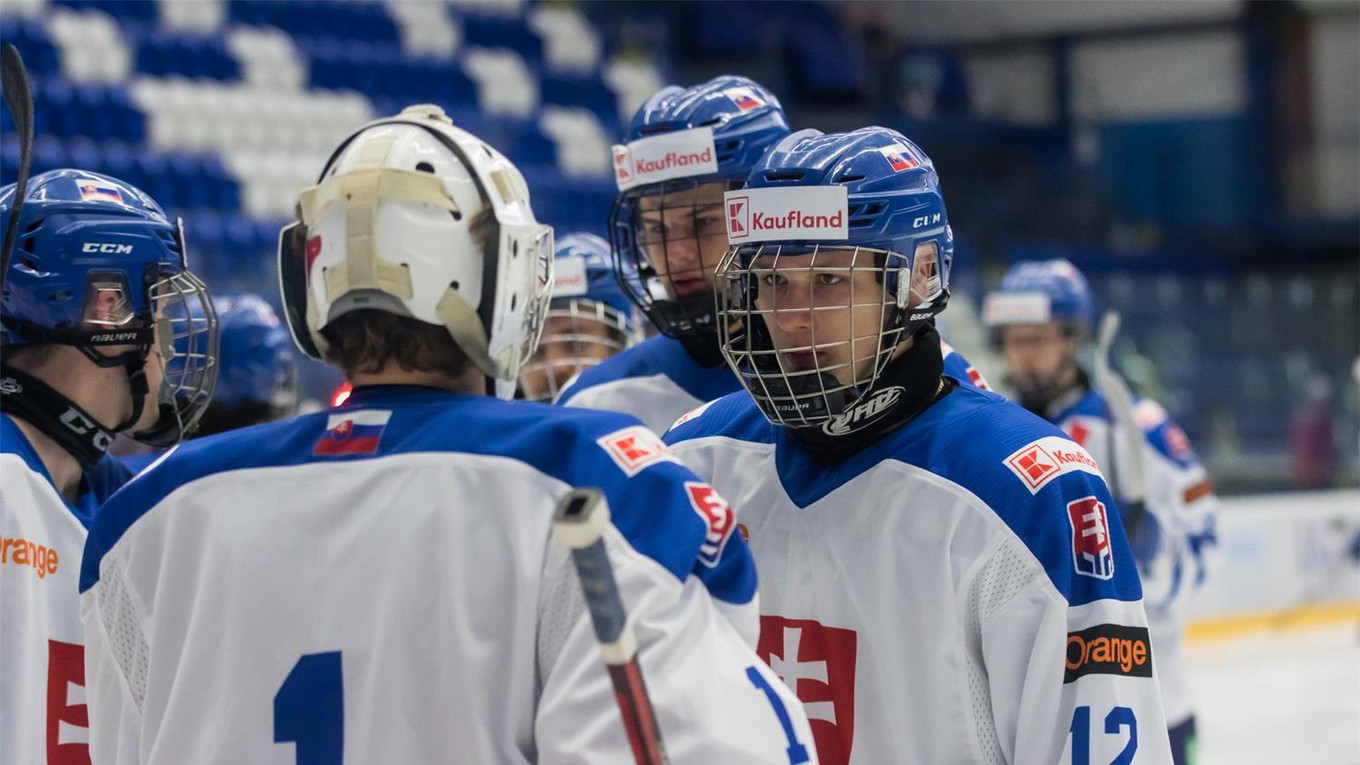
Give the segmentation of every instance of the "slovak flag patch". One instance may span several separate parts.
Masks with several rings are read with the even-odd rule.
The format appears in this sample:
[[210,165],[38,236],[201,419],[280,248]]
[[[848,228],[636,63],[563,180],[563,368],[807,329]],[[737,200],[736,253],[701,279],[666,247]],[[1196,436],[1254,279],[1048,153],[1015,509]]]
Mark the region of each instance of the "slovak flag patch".
[[105,182],[90,178],[79,178],[76,182],[83,201],[107,201],[121,204],[125,203],[121,194],[117,188]]
[[314,456],[329,456],[377,453],[384,432],[392,413],[388,410],[359,410],[332,414],[328,417],[326,430],[318,440],[313,451]]
[[900,172],[920,166],[919,162],[912,156],[904,146],[896,145],[885,147],[879,150],[887,160],[894,172]]
[[744,112],[749,111],[755,108],[765,105],[766,101],[760,97],[750,87],[737,87],[729,89],[723,92],[735,103],[735,105]]
[[1094,496],[1088,496],[1066,504],[1072,535],[1072,551],[1076,573],[1104,580],[1112,579],[1114,572],[1114,562],[1110,539],[1107,510],[1106,506]]

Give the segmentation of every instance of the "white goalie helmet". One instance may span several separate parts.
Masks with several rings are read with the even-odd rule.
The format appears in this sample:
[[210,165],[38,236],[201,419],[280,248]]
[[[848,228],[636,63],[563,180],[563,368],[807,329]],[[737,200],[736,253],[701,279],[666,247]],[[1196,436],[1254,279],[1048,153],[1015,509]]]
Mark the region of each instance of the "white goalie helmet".
[[282,229],[279,250],[279,270],[286,317],[297,346],[312,358],[321,358],[327,343],[320,331],[337,318],[357,309],[378,309],[447,328],[454,340],[483,373],[499,381],[498,394],[508,398],[519,370],[535,348],[551,296],[553,253],[552,228],[536,222],[523,176],[505,156],[475,136],[457,127],[438,106],[417,104],[394,116],[370,122],[340,144],[325,166],[317,185],[301,191],[297,201],[299,220]]

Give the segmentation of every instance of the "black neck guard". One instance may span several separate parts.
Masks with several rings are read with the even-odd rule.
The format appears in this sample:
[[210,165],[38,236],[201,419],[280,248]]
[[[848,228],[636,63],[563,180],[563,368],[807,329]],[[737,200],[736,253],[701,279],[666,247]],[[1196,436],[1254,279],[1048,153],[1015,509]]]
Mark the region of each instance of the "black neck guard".
[[1074,384],[1068,387],[1048,386],[1040,388],[1017,389],[1018,401],[1023,408],[1049,421],[1054,421],[1056,417],[1086,394],[1092,387],[1090,379],[1086,372],[1078,366],[1076,370],[1076,378]]
[[943,362],[939,335],[932,326],[924,325],[915,333],[913,345],[886,366],[859,404],[820,426],[789,429],[792,436],[823,466],[835,465],[908,422],[958,387],[953,381],[943,377]]
[[55,441],[77,460],[83,470],[88,470],[104,456],[114,439],[114,434],[100,425],[89,413],[41,381],[19,370],[6,366],[0,378],[0,411],[21,418]]

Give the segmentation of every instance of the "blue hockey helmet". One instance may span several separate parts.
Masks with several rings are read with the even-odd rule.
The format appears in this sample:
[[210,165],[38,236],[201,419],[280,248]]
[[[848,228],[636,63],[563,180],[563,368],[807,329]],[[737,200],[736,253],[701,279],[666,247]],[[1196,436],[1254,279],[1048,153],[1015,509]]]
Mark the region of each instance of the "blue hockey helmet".
[[220,371],[212,407],[239,407],[245,405],[269,408],[272,417],[286,416],[295,410],[297,402],[297,364],[291,337],[273,308],[259,295],[247,294],[219,296],[214,299],[220,327]]
[[[135,415],[119,428],[129,428],[139,419],[147,394],[143,369],[156,342],[165,377],[155,398],[161,416],[151,429],[131,433],[133,438],[154,445],[174,444],[199,420],[211,397],[216,375],[217,330],[215,315],[204,285],[188,270],[181,224],[169,221],[159,205],[139,189],[107,175],[65,168],[31,177],[20,211],[17,240],[8,265],[0,308],[3,344],[8,348],[54,344],[73,345],[94,363],[106,367],[124,367],[129,373]],[[0,191],[0,220],[6,220],[15,203],[13,184]],[[132,345],[135,350],[108,357],[96,349]]]
[[608,243],[597,235],[579,232],[565,235],[556,240],[553,296],[538,348],[519,376],[525,398],[544,401],[554,400],[568,382],[585,369],[640,341],[643,335],[637,309],[618,285]]
[[1008,270],[997,289],[986,296],[983,308],[983,322],[992,333],[994,343],[998,338],[1000,327],[1015,324],[1037,324],[1057,322],[1080,337],[1089,335],[1093,327],[1094,307],[1088,283],[1080,270],[1064,257],[1046,260],[1019,261]]
[[553,308],[563,306],[573,299],[584,299],[596,301],[612,308],[625,319],[631,329],[634,324],[635,307],[619,284],[615,276],[612,253],[609,243],[595,234],[577,232],[564,235],[557,240],[554,255],[555,280],[552,303]]
[[[792,134],[773,148],[752,172],[744,189],[726,193],[726,222],[732,247],[718,268],[719,331],[722,352],[771,422],[797,427],[834,426],[832,419],[863,402],[901,343],[945,308],[954,245],[934,163],[918,146],[895,130],[870,126],[848,133],[824,134],[811,129]],[[771,328],[794,316],[806,316],[809,333],[797,341],[788,335],[776,343]],[[851,310],[850,336],[836,337],[825,324],[833,309]],[[873,294],[848,289],[864,271],[873,273]],[[841,284],[844,294],[821,288]]]
[[610,233],[619,282],[661,333],[678,338],[713,337],[712,272],[727,245],[723,237],[721,195],[728,188],[739,188],[767,150],[791,132],[781,104],[770,91],[747,77],[725,75],[689,88],[671,86],[658,91],[638,109],[621,143],[613,148],[615,175],[619,191],[610,217]]

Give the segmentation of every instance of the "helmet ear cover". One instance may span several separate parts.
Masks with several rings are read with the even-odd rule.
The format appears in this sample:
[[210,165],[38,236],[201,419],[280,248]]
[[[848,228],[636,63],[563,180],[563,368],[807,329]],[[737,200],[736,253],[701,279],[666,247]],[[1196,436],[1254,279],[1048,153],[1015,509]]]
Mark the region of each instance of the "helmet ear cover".
[[[383,200],[428,205],[447,211],[459,222],[467,215],[447,189],[443,178],[436,173],[383,166],[395,139],[379,136],[363,147],[349,170],[326,177],[347,148],[370,129],[387,125],[409,125],[424,131],[450,152],[472,180],[489,228],[482,240],[480,302],[475,310],[452,282],[434,307],[434,312],[464,353],[489,377],[512,381],[536,344],[550,296],[552,261],[552,230],[529,217],[526,222],[503,219],[501,206],[523,201],[527,210],[527,197],[505,171],[488,171],[472,161],[464,147],[433,123],[452,124],[436,107],[410,107],[399,115],[370,122],[343,141],[328,158],[317,184],[298,195],[298,219],[280,231],[279,271],[286,323],[300,351],[315,359],[323,358],[327,344],[319,329],[338,315],[363,308],[375,308],[410,317],[406,304],[415,292],[407,265],[384,260],[375,252],[378,233],[378,203]],[[311,264],[320,253],[320,239],[310,234],[327,207],[344,200],[346,256],[342,265],[324,268],[324,289],[331,305],[328,317],[321,316],[308,281]],[[524,304],[516,306],[518,295],[512,295],[507,310],[497,310],[499,281],[518,276],[500,273],[502,252],[534,259],[528,276],[535,281]],[[522,317],[523,328],[510,328],[506,324]],[[506,331],[520,342],[504,343]]]

